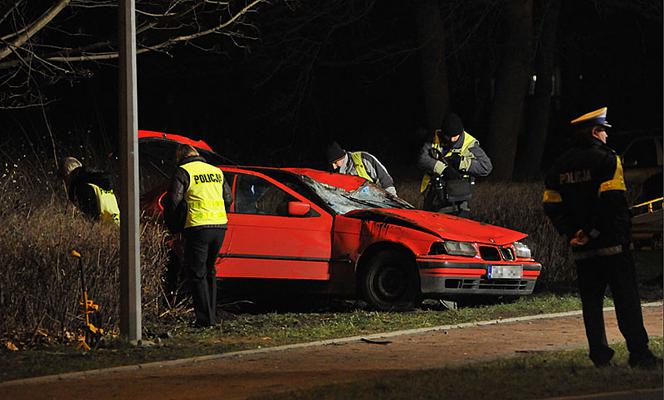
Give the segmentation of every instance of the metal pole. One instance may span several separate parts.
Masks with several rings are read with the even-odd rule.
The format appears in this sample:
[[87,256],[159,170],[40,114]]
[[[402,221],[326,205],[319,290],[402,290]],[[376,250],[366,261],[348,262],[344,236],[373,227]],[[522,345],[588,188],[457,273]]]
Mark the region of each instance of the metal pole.
[[120,0],[119,5],[119,123],[121,178],[120,199],[121,222],[120,235],[120,332],[133,344],[141,340],[142,325],[141,302],[140,253],[139,228],[138,176],[137,102],[136,67],[135,12],[134,0]]

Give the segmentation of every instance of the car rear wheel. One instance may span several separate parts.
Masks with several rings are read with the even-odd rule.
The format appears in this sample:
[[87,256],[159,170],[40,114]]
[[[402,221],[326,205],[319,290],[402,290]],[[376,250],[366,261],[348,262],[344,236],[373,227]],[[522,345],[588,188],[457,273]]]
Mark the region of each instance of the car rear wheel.
[[420,295],[420,284],[415,264],[411,257],[400,251],[391,249],[380,251],[369,260],[361,281],[364,297],[371,306],[381,310],[400,310],[411,309],[416,306]]

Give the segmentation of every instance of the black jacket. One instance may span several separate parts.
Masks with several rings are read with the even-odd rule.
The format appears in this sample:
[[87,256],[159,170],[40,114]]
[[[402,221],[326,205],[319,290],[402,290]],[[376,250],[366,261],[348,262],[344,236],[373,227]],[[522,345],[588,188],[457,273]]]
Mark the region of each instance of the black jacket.
[[555,161],[545,178],[545,187],[544,210],[558,231],[569,239],[580,229],[592,237],[587,245],[574,250],[596,249],[618,245],[627,245],[630,240],[631,222],[621,165],[615,152],[599,140],[592,138],[581,138],[578,142]]
[[[466,174],[472,177],[483,177],[488,175],[492,170],[492,164],[490,159],[480,146],[478,141],[468,148],[468,153],[459,155],[463,158],[467,159],[463,166],[459,170],[462,174]],[[428,141],[423,144],[420,150],[417,162],[419,168],[428,174],[432,176],[436,175],[436,164],[441,162],[431,156],[430,150],[433,146],[432,141]],[[445,154],[452,149],[458,149],[462,147],[466,132],[463,132],[458,140],[449,147],[443,146],[442,154]]]
[[[164,219],[167,226],[171,232],[175,233],[183,230],[187,212],[187,206],[184,197],[189,187],[190,183],[189,174],[180,166],[195,161],[207,162],[204,158],[200,157],[187,157],[180,162],[173,175],[167,192],[163,199],[162,203],[164,207]],[[223,194],[226,210],[229,210],[232,202],[232,194],[230,186],[225,178],[223,186]],[[188,229],[198,229],[214,227],[225,227],[225,225],[202,225]]]
[[92,169],[83,166],[77,168],[71,172],[69,181],[68,194],[69,199],[87,216],[96,220],[99,218],[99,204],[93,188],[88,184],[94,184],[105,190],[113,190],[111,175],[105,172]]

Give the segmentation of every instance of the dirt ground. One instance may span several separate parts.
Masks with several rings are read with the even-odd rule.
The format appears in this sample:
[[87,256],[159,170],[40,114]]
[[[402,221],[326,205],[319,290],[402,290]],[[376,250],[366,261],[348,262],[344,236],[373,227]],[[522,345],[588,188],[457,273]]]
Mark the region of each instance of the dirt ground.
[[[200,361],[193,361],[176,365],[163,364],[127,370],[88,374],[81,376],[6,383],[0,384],[0,399],[78,399],[82,398],[111,399],[241,399],[256,395],[266,395],[286,391],[402,373],[408,371],[507,357],[532,352],[577,348],[584,348],[586,344],[581,315],[521,322],[505,323],[405,335],[386,338],[384,345],[361,341],[332,345],[323,345]],[[663,310],[661,306],[644,308],[644,318],[649,336],[663,336]],[[622,341],[617,327],[614,311],[605,313],[609,341]]]

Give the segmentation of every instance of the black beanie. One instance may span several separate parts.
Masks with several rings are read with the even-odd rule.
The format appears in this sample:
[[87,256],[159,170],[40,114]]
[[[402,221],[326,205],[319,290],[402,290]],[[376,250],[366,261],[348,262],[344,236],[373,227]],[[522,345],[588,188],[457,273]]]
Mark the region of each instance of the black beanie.
[[343,157],[346,153],[340,146],[336,141],[328,145],[326,149],[326,157],[329,164],[333,163],[333,162],[338,160]]
[[464,130],[462,122],[459,116],[455,113],[451,113],[446,116],[441,128],[443,137],[450,138],[462,134]]

